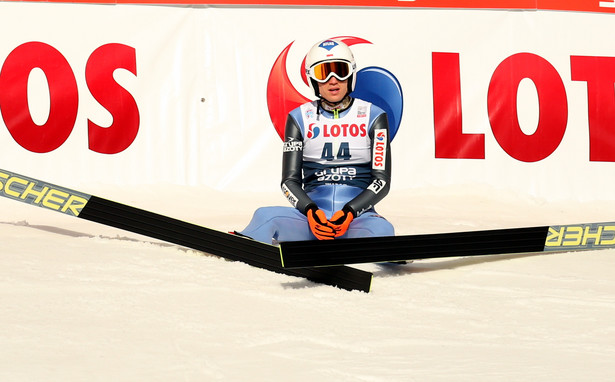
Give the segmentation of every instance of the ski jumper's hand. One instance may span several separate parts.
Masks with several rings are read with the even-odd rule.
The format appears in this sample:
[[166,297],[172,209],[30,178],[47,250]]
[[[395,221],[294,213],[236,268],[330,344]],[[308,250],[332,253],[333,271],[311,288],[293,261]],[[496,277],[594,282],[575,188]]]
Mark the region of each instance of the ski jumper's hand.
[[335,233],[335,237],[339,237],[345,234],[350,224],[353,220],[354,216],[352,212],[348,210],[340,210],[335,212],[332,217],[329,221],[329,225],[334,229]]
[[336,235],[333,227],[331,227],[329,222],[326,218],[325,213],[321,210],[317,208],[311,208],[307,211],[307,215],[309,226],[314,236],[320,240],[330,240],[334,239]]

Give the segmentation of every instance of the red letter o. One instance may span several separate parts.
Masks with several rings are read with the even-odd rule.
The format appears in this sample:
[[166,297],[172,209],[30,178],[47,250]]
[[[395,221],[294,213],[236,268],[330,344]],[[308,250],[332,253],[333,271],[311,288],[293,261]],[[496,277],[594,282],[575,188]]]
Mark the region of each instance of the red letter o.
[[[521,161],[528,162],[539,161],[549,156],[559,145],[565,133],[568,113],[566,93],[564,85],[555,68],[547,61],[541,57],[530,53],[520,53],[509,57],[497,67],[492,77],[488,92],[488,108],[489,118],[494,136],[502,148],[512,157]],[[517,92],[519,84],[525,78],[532,80],[537,88],[539,103],[539,118],[537,130],[531,135],[526,135],[520,128],[517,113]]]
[[[72,131],[77,115],[79,98],[77,84],[70,65],[60,52],[49,45],[39,42],[28,42],[17,47],[9,54],[0,72],[0,98],[1,112],[5,123],[11,135],[19,145],[32,152],[43,153],[53,151],[64,143]],[[29,74],[35,68],[40,68],[45,74],[49,86],[50,100],[50,110],[48,118],[45,124],[40,126],[33,122],[28,105],[27,89]]]

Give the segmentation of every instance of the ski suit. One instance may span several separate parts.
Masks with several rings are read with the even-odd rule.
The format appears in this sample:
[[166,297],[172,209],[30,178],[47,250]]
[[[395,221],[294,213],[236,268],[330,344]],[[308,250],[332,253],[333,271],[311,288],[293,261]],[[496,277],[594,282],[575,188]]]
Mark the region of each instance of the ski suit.
[[394,235],[394,228],[386,219],[376,213],[374,205],[385,197],[390,188],[391,170],[391,159],[387,117],[383,110],[368,102],[354,98],[348,108],[342,111],[326,111],[320,104],[319,100],[306,103],[290,112],[286,120],[281,185],[282,191],[293,207],[262,207],[256,210],[251,221],[241,234],[266,243],[317,239],[312,233],[305,215],[308,209],[315,205],[326,213],[328,220],[337,211],[345,207],[351,211],[355,217],[345,234],[339,238],[345,238]]

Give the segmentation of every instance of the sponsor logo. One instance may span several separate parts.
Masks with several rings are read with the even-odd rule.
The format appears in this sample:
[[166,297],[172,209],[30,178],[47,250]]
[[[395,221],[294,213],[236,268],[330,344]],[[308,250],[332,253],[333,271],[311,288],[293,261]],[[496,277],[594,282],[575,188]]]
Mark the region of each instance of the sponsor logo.
[[385,160],[387,148],[387,130],[378,130],[375,135],[374,140],[372,159],[372,168],[382,170],[386,169],[386,165]]
[[298,201],[298,199],[290,190],[285,184],[282,184],[282,188],[281,186],[284,195],[294,208],[295,206],[296,208]]
[[340,44],[332,40],[327,40],[325,41],[324,41],[318,46],[325,49],[329,51]]
[[287,152],[302,151],[303,149],[303,142],[301,141],[296,140],[292,137],[289,141],[285,141],[283,144],[283,152]]
[[599,223],[559,226],[550,226],[548,234],[545,244],[545,250],[561,250],[584,249],[606,248],[615,246],[615,221],[608,223]]
[[47,208],[74,216],[78,216],[89,200],[90,195],[81,193],[43,182],[1,170],[0,173],[0,195],[5,197],[41,207]]
[[337,168],[324,169],[320,170],[315,173],[319,182],[342,182],[349,181],[353,180],[356,176],[357,172],[356,168],[352,167],[341,167]]
[[367,115],[367,107],[363,106],[359,106],[361,107],[358,107],[357,116],[359,118],[365,118]]
[[322,137],[365,137],[367,134],[367,129],[366,124],[336,124],[332,125],[324,124],[321,127],[313,123],[308,126],[308,131],[306,135],[308,139],[313,139],[319,136],[322,131]]
[[320,132],[320,127],[315,125],[314,123],[313,123],[308,126],[308,133],[307,131],[306,137],[309,139],[313,139],[319,136]]
[[370,205],[368,206],[363,209],[359,211],[357,211],[357,216],[361,216],[363,213],[367,212],[373,208],[373,205]]
[[377,194],[386,186],[387,182],[383,180],[379,179],[375,179],[367,188],[369,190],[370,190],[376,194]]

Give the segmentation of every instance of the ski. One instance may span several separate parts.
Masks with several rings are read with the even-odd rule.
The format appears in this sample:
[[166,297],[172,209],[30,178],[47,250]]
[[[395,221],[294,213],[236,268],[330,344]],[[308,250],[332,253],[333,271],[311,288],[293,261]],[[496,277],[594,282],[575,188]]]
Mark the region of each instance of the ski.
[[287,242],[281,243],[281,263],[284,268],[304,267],[308,266],[317,267],[345,264],[393,262],[398,261],[437,258],[526,253],[555,252],[589,250],[615,247],[615,221],[605,223],[593,223],[474,231],[368,238],[346,239],[323,241],[315,241]]
[[371,287],[372,273],[345,266],[326,268],[308,268],[286,269],[280,266],[280,251],[278,247],[266,244],[236,235],[218,231],[99,197],[0,169],[0,195],[11,199],[98,223],[132,232],[225,258],[230,260],[243,262],[252,266],[287,275],[305,278],[311,281],[337,287],[342,289],[369,292]]

